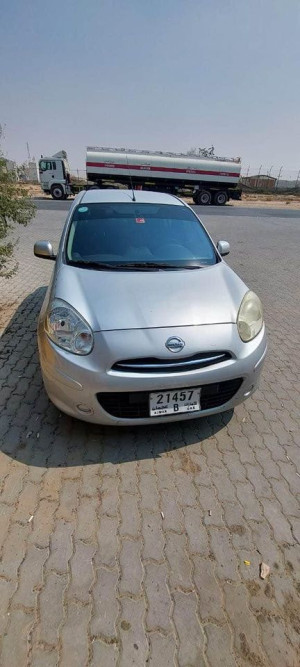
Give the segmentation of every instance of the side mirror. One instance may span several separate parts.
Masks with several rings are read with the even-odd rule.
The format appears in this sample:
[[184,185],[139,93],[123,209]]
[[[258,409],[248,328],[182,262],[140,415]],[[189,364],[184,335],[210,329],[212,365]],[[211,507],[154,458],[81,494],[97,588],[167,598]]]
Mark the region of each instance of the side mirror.
[[230,246],[229,242],[221,240],[217,242],[217,249],[220,255],[223,256],[228,255],[230,251]]
[[56,259],[56,255],[54,254],[52,244],[48,241],[37,241],[34,245],[34,255],[39,258],[55,260]]

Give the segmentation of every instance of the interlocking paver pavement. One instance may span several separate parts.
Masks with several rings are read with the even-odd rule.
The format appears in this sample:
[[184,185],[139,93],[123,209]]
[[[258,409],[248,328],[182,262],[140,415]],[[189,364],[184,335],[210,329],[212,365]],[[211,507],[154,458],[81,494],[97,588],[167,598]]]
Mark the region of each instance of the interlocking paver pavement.
[[[0,664],[4,667],[52,667],[169,666],[189,667],[249,666],[296,667],[300,664],[299,641],[300,548],[299,363],[299,221],[295,218],[207,216],[207,226],[215,239],[226,238],[233,243],[229,262],[263,299],[269,336],[269,352],[259,391],[235,412],[173,425],[118,429],[88,425],[60,414],[45,396],[39,369],[35,334],[37,316],[52,268],[51,263],[35,259],[32,254],[33,240],[47,237],[57,243],[65,215],[63,211],[43,210],[28,229],[21,230],[18,251],[21,270],[11,281],[0,281],[1,326],[4,331],[1,345],[0,494]],[[264,582],[258,577],[261,560],[270,565],[271,575]]]

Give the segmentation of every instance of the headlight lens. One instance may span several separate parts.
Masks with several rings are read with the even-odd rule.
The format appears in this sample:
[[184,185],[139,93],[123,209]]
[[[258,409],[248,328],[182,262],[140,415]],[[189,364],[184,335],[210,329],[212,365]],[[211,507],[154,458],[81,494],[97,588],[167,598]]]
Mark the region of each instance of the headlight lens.
[[251,341],[260,331],[263,325],[263,313],[261,301],[257,295],[252,291],[248,291],[241,302],[237,318],[237,325],[239,334],[242,341],[247,342]]
[[94,341],[92,331],[90,327],[81,315],[68,303],[60,299],[54,299],[50,305],[46,318],[45,325],[46,333],[53,342],[60,347],[74,354],[83,355],[89,354],[92,350]]

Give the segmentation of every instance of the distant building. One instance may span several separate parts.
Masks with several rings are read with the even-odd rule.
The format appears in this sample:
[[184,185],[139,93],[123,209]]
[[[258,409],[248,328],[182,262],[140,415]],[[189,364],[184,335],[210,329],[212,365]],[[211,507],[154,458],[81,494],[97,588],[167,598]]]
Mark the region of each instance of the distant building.
[[258,174],[260,175],[244,176],[241,179],[241,183],[248,187],[261,189],[268,190],[272,190],[275,188],[277,180],[276,178],[268,175]]

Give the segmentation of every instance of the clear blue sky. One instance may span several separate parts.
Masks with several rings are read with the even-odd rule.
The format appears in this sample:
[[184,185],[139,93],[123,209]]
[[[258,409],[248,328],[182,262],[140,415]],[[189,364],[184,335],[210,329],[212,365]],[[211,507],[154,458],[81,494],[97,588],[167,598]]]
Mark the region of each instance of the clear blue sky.
[[22,162],[26,157],[26,141],[35,156],[51,154],[63,148],[67,150],[72,168],[84,169],[85,149],[87,145],[138,147],[162,150],[184,151],[192,146],[215,146],[218,155],[242,156],[243,165],[264,165],[299,170],[300,164],[300,0],[2,0],[0,22],[0,123],[5,124],[4,152],[11,158]]

